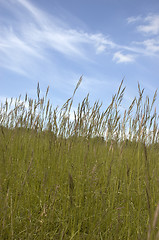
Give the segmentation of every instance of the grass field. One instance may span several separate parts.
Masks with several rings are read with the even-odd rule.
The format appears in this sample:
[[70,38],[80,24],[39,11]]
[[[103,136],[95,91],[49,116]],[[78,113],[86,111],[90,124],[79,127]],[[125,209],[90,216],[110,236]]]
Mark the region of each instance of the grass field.
[[77,110],[74,114],[74,120],[70,119],[71,109],[75,93],[81,82],[81,78],[76,87],[72,97],[65,103],[61,109],[53,107],[47,99],[48,88],[44,97],[40,98],[40,90],[38,84],[36,100],[29,99],[27,95],[23,101],[19,98],[15,101],[7,101],[1,105],[0,114],[0,239],[5,240],[35,239],[40,240],[50,239],[57,240],[86,239],[90,240],[133,239],[150,240],[159,239],[159,147],[158,115],[155,109],[156,91],[151,104],[148,97],[143,97],[144,92],[138,84],[138,95],[123,115],[119,111],[125,89],[122,81],[118,91],[112,98],[110,104],[104,112],[101,105],[97,100],[92,107],[89,102],[89,95],[79,104]]

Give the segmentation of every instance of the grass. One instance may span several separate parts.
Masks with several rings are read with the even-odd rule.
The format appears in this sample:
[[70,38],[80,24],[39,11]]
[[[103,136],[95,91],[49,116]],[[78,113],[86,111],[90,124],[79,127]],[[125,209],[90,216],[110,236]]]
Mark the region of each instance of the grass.
[[31,239],[45,240],[80,239],[100,240],[109,239],[145,239],[150,240],[159,239],[159,225],[158,220],[159,216],[159,153],[158,142],[159,138],[158,123],[158,116],[154,107],[157,95],[156,91],[151,104],[148,96],[143,103],[143,91],[138,84],[139,94],[122,116],[120,109],[125,89],[122,81],[118,91],[112,98],[111,103],[103,113],[102,106],[97,100],[92,107],[89,102],[89,95],[79,104],[77,110],[74,114],[74,120],[70,119],[71,108],[76,91],[83,79],[80,78],[72,97],[68,99],[61,109],[57,108],[53,109],[48,99],[47,101],[48,88],[44,97],[40,99],[40,90],[38,84],[36,100],[29,99],[27,94],[23,102],[20,97],[15,102],[6,100],[1,106],[0,113],[0,239]]

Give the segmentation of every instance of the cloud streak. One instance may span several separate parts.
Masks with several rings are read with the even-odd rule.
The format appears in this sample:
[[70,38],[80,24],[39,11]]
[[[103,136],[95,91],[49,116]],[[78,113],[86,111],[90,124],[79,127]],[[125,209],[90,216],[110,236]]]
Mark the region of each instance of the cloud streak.
[[143,24],[138,26],[137,29],[138,31],[142,33],[155,35],[159,34],[159,15],[150,15],[146,17],[143,22],[145,23]]
[[135,59],[134,55],[127,54],[123,54],[123,53],[119,51],[115,53],[113,57],[113,60],[118,63],[128,63],[136,61],[135,60]]
[[141,16],[135,16],[137,17],[132,16],[132,17],[127,18],[127,23],[130,24],[135,23],[141,20]]
[[143,39],[144,40],[139,42],[135,41],[133,42],[133,46],[129,47],[130,46],[126,46],[125,49],[135,52],[143,56],[151,56],[158,57],[159,47],[159,15],[153,14],[149,14],[148,16],[144,17],[139,16],[135,17],[131,17],[127,19],[127,21],[130,25],[130,23],[137,24],[136,29],[138,34],[142,34]]
[[[25,72],[26,67],[28,62],[34,62],[38,60],[48,60],[48,52],[53,51],[59,52],[64,55],[73,58],[82,58],[86,60],[90,60],[88,56],[89,56],[89,48],[94,51],[94,54],[100,54],[104,52],[108,48],[114,48],[115,44],[105,36],[101,34],[94,34],[76,30],[71,28],[65,24],[55,17],[50,16],[31,4],[29,1],[23,0],[19,0],[15,1],[12,1],[10,5],[7,5],[7,8],[15,14],[18,18],[18,22],[16,21],[11,25],[5,27],[1,26],[0,37],[0,65],[9,68],[18,72],[18,67],[20,72]],[[17,14],[17,8],[19,11],[19,14]],[[23,12],[23,17],[20,13]],[[14,6],[12,9],[12,3]],[[9,54],[12,53],[12,56]]]
[[[72,28],[55,16],[51,16],[41,10],[28,1],[24,0],[9,0],[10,4],[6,4],[7,9],[15,16],[13,23],[8,24],[8,20],[6,25],[0,24],[1,29],[0,32],[0,66],[25,75],[31,67],[37,68],[37,63],[46,63],[51,60],[51,54],[49,53],[55,52],[65,56],[72,60],[81,58],[85,61],[92,61],[90,55],[95,57],[97,55],[108,53],[111,55],[113,62],[118,63],[131,63],[135,61],[138,56],[149,55],[157,55],[159,50],[159,40],[153,38],[145,39],[141,42],[133,42],[126,46],[117,44],[107,36],[101,33],[89,33],[84,31],[80,31]],[[142,20],[141,16],[127,18],[127,23],[134,23],[140,22],[144,23],[137,26],[137,31],[140,33],[153,34],[157,35],[159,32],[159,15],[151,15]]]

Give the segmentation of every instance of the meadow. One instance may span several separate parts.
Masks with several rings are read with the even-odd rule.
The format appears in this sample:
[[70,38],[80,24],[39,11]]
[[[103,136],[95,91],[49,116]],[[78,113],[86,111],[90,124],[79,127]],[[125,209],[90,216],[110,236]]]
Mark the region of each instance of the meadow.
[[61,108],[53,108],[48,97],[49,86],[44,97],[40,97],[40,89],[38,83],[37,92],[37,99],[31,99],[26,95],[23,101],[20,97],[15,100],[8,100],[0,105],[0,239],[5,240],[35,239],[40,240],[80,240],[84,239],[89,240],[133,239],[150,240],[159,239],[159,144],[158,115],[155,107],[157,96],[157,90],[151,102],[148,96],[144,98],[144,91],[138,83],[138,93],[128,108],[123,114],[120,110],[125,90],[122,81],[117,92],[112,98],[107,108],[103,111],[102,104],[97,100],[91,107],[88,94],[73,113],[75,117],[71,118],[73,101],[77,90],[82,80],[82,76],[73,93],[72,97],[67,100]]

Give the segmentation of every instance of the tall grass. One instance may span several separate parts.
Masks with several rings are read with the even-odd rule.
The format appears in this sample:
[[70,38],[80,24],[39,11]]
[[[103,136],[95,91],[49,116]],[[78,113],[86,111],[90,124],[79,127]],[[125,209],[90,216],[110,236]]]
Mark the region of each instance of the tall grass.
[[77,90],[82,80],[81,76],[72,96],[61,108],[53,108],[48,97],[49,86],[46,92],[45,96],[41,98],[39,84],[37,88],[37,99],[33,100],[26,95],[23,101],[19,98],[15,101],[11,100],[1,104],[0,113],[0,239],[58,239],[149,239],[159,239],[159,227],[158,223],[159,207],[159,153],[158,142],[159,138],[158,123],[158,116],[154,106],[157,95],[156,91],[151,103],[148,97],[143,101],[143,91],[138,84],[138,97],[134,98],[129,108],[122,114],[120,110],[125,89],[122,81],[117,92],[112,98],[111,103],[104,111],[101,103],[97,100],[91,107],[88,94],[73,113],[75,118],[71,119],[73,101]]

